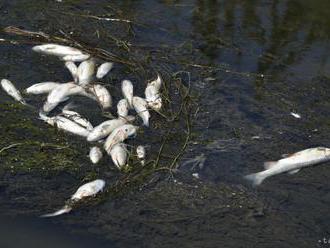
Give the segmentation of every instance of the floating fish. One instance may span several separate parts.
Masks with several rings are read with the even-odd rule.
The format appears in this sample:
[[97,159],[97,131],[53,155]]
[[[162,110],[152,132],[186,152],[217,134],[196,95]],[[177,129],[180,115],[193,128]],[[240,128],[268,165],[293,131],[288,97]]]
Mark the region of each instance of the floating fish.
[[25,105],[27,105],[25,100],[23,98],[20,92],[15,87],[12,83],[12,82],[6,79],[2,79],[1,81],[1,85],[3,89],[6,93],[17,101]]
[[127,100],[127,99],[123,98],[125,99],[122,99],[118,102],[117,107],[117,113],[119,117],[126,117],[128,115],[129,109],[129,104]]
[[85,128],[73,121],[62,116],[49,117],[44,114],[40,112],[39,114],[39,118],[52,126],[56,126],[57,128],[83,137],[87,137],[89,135],[89,131]]
[[92,163],[95,164],[99,162],[103,155],[101,149],[98,147],[95,146],[90,149],[89,157]]
[[123,80],[122,83],[122,87],[121,87],[123,95],[127,100],[129,104],[130,107],[134,106],[132,105],[133,97],[133,85],[131,81],[127,80]]
[[116,166],[117,168],[121,170],[127,163],[128,153],[126,145],[123,143],[119,143],[115,145],[114,145],[112,149],[108,152],[111,157],[113,162]]
[[73,78],[75,83],[78,83],[78,68],[74,62],[72,61],[69,61],[65,62],[65,65],[67,69],[68,69],[71,74]]
[[93,126],[92,125],[87,119],[83,117],[78,113],[69,109],[68,106],[65,106],[62,111],[62,115],[68,119],[69,119],[75,122],[85,128],[89,131],[93,130]]
[[146,154],[145,147],[141,145],[139,145],[136,149],[137,156],[140,160],[141,164],[144,165],[145,163],[145,158]]
[[83,54],[79,55],[67,55],[61,58],[64,61],[78,62],[82,62],[87,60],[91,57],[90,56],[89,54]]
[[96,98],[99,103],[102,107],[103,109],[107,109],[111,107],[112,105],[112,97],[108,90],[103,86],[99,84],[95,84],[88,87],[88,91],[92,93]]
[[94,78],[95,65],[95,61],[92,59],[88,59],[90,60],[83,61],[79,66],[77,70],[78,81],[79,85],[84,86],[90,83],[91,83]]
[[99,79],[103,78],[113,67],[113,63],[110,62],[106,62],[104,63],[99,66],[97,70],[96,77]]
[[282,173],[287,172],[291,174],[297,173],[301,168],[314,165],[320,163],[325,162],[330,160],[330,149],[323,147],[317,147],[315,148],[311,148],[289,155],[282,159],[277,161],[272,161],[264,163],[265,170],[261,172],[256,173],[245,176],[245,179],[251,181],[253,185],[260,185],[266,178]]
[[100,179],[95,179],[97,180],[92,181],[81,186],[78,189],[71,197],[70,201],[61,209],[53,213],[47,214],[40,216],[41,217],[53,217],[68,213],[72,210],[72,205],[76,203],[84,198],[92,196],[94,196],[98,193],[102,191],[103,191],[105,185],[105,181]]
[[104,144],[104,149],[109,153],[113,147],[115,145],[123,141],[132,136],[136,135],[136,133],[138,129],[138,127],[130,124],[126,124],[117,128],[109,135]]
[[69,96],[74,95],[86,95],[86,93],[85,89],[80,86],[73,83],[74,82],[68,82],[70,83],[61,84],[54,88],[50,93],[47,98],[47,100],[43,107],[44,112],[49,112],[53,110],[58,104],[69,99]]
[[158,75],[157,79],[149,83],[148,84],[145,90],[145,95],[148,106],[155,110],[157,110],[161,109],[162,105],[162,100],[159,92],[162,84],[162,80],[160,76]]
[[58,86],[61,84],[57,82],[41,82],[43,83],[38,83],[31,86],[26,89],[26,93],[29,94],[44,94],[49,93]]
[[84,55],[84,54],[81,50],[72,47],[55,44],[46,44],[42,45],[38,45],[33,47],[32,50],[36,52],[43,53],[49,55],[54,55],[59,57],[70,56],[75,56]]
[[148,106],[147,102],[144,99],[140,97],[134,96],[133,99],[133,106],[138,115],[140,116],[143,121],[143,123],[145,126],[149,126],[149,122],[150,114],[147,108]]
[[122,126],[128,122],[128,120],[124,118],[119,118],[117,119],[109,120],[102,123],[95,127],[94,128],[90,133],[87,138],[87,141],[92,142],[100,140],[103,138],[104,138],[117,128],[121,126]]

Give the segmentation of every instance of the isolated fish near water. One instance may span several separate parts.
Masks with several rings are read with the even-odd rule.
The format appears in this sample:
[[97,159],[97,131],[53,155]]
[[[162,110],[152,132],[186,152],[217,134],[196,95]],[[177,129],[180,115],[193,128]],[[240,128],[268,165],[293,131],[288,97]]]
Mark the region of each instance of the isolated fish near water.
[[127,100],[129,104],[130,107],[132,107],[133,95],[133,85],[131,81],[127,80],[123,80],[122,83],[122,91],[123,95]]
[[113,147],[115,145],[123,141],[132,136],[135,136],[138,129],[138,127],[130,124],[126,124],[117,128],[109,135],[104,144],[104,149],[109,153]]
[[115,145],[114,145],[112,149],[108,153],[111,157],[113,162],[116,166],[117,168],[121,170],[127,164],[128,152],[125,144],[123,143],[119,143]]
[[135,110],[140,117],[143,121],[143,123],[145,126],[149,126],[149,122],[150,114],[147,108],[148,106],[147,102],[142,98],[140,97],[134,96],[133,99],[133,106]]
[[86,85],[90,83],[91,83],[94,78],[95,65],[95,61],[92,59],[88,59],[90,60],[83,61],[79,66],[77,70],[78,81],[79,85],[85,86]]
[[26,103],[21,94],[15,87],[12,83],[12,82],[6,79],[2,79],[1,81],[1,85],[4,91],[13,98],[17,101],[25,105],[26,105]]
[[62,116],[49,117],[42,113],[39,113],[39,118],[52,126],[56,126],[59,129],[61,129],[71,133],[74,134],[84,137],[86,137],[89,135],[89,131],[86,128],[71,120]]
[[97,180],[92,181],[81,186],[78,189],[71,197],[71,198],[68,204],[67,204],[61,209],[53,213],[47,214],[40,216],[41,217],[53,217],[58,216],[62,214],[69,213],[72,209],[72,205],[77,202],[87,197],[94,196],[98,193],[102,191],[105,185],[105,181],[100,179],[95,179]]
[[141,145],[139,145],[136,149],[137,156],[140,160],[140,161],[143,166],[145,162],[146,150],[145,152],[145,147]]
[[26,89],[26,93],[29,94],[45,94],[50,92],[58,86],[61,84],[57,82],[41,82],[43,83],[38,83],[31,86]]
[[102,64],[98,67],[96,75],[96,77],[99,79],[103,78],[113,67],[113,63],[109,62],[106,62]]
[[317,147],[315,148],[311,148],[289,155],[284,158],[277,161],[265,162],[264,164],[265,170],[261,172],[256,173],[245,176],[245,179],[251,181],[253,185],[259,185],[267,178],[271,176],[286,172],[293,174],[298,172],[301,168],[314,165],[320,163],[325,162],[330,160],[330,149],[323,147]]
[[89,55],[84,53],[80,50],[72,47],[55,44],[46,44],[42,45],[38,45],[33,47],[32,50],[36,52],[43,53],[48,55],[52,55],[60,57],[71,56],[83,56],[81,55],[89,56]]
[[89,157],[92,163],[95,164],[99,162],[103,155],[101,149],[98,147],[95,146],[90,149]]
[[126,98],[122,99],[117,103],[117,115],[120,117],[126,117],[128,115],[129,109],[129,104]]

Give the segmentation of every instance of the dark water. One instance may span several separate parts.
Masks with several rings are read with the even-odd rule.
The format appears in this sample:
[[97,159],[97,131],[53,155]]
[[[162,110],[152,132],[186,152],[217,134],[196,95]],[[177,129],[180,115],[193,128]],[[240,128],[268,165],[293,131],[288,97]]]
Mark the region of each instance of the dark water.
[[[89,146],[79,138],[54,130],[37,120],[36,113],[18,105],[1,91],[0,114],[1,147],[30,140],[60,145],[61,149],[36,145],[23,145],[0,153],[0,208],[4,220],[0,227],[9,233],[1,231],[1,247],[23,247],[15,240],[25,229],[27,233],[25,247],[33,247],[40,242],[50,243],[57,242],[63,247],[129,247],[327,247],[326,241],[330,238],[329,194],[330,184],[328,164],[306,169],[294,175],[281,175],[268,179],[258,188],[252,188],[242,179],[242,175],[261,170],[263,161],[280,159],[281,154],[291,153],[313,146],[329,146],[330,134],[330,82],[329,39],[330,32],[329,1],[233,1],[66,1],[23,1],[0,1],[0,27],[13,26],[60,36],[64,33],[89,45],[112,51],[127,60],[134,59],[149,66],[144,78],[138,71],[119,63],[106,81],[116,101],[120,99],[119,85],[123,78],[131,78],[139,95],[143,93],[142,83],[157,71],[164,75],[179,73],[187,85],[189,72],[192,92],[198,96],[198,110],[193,117],[193,133],[179,170],[171,177],[160,180],[153,178],[116,196],[111,195],[96,203],[91,201],[65,216],[50,220],[39,220],[37,216],[60,207],[81,183],[95,177],[105,178],[108,183],[120,176],[107,159],[94,167],[90,166],[87,156]],[[57,59],[32,53],[26,39],[17,45],[4,42],[0,44],[0,74],[16,83],[21,90],[35,82],[51,80],[68,81],[69,75]],[[149,153],[154,153],[153,147],[160,146],[162,131],[154,128],[163,121],[153,114],[152,127],[137,138],[131,145],[144,143],[150,146]],[[96,104],[77,98],[78,108],[96,123],[102,121]],[[92,16],[128,19],[133,21],[133,25],[96,19]],[[28,98],[31,104],[40,105],[44,97]],[[2,33],[0,38],[17,39],[21,38]],[[289,112],[300,113],[301,119],[294,118]],[[199,179],[193,178],[192,173],[198,173]],[[177,147],[174,139],[172,150]]]

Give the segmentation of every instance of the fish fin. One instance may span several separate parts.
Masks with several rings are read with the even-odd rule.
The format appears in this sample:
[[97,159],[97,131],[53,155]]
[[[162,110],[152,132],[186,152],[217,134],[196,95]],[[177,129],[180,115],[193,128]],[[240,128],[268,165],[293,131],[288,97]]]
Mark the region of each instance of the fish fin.
[[245,179],[251,182],[253,186],[257,186],[261,184],[266,177],[262,176],[260,173],[259,171],[259,173],[255,173],[244,176]]
[[292,170],[287,173],[291,175],[292,175],[299,172],[301,170],[299,169],[294,169],[296,170]]
[[277,164],[277,161],[266,161],[268,162],[264,162],[264,167],[266,170],[271,168]]
[[68,213],[73,209],[69,206],[66,205],[61,209],[52,213],[46,214],[39,216],[42,218],[53,217],[61,215],[67,213]]
[[290,157],[294,155],[294,153],[290,153],[292,154],[282,154],[281,156],[282,158],[286,158]]

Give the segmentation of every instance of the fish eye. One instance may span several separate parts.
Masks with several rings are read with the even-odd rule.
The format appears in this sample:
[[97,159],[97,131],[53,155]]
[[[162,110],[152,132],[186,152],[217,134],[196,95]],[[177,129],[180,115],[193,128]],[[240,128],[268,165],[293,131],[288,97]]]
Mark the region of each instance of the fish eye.
[[128,132],[128,129],[126,127],[125,131]]

